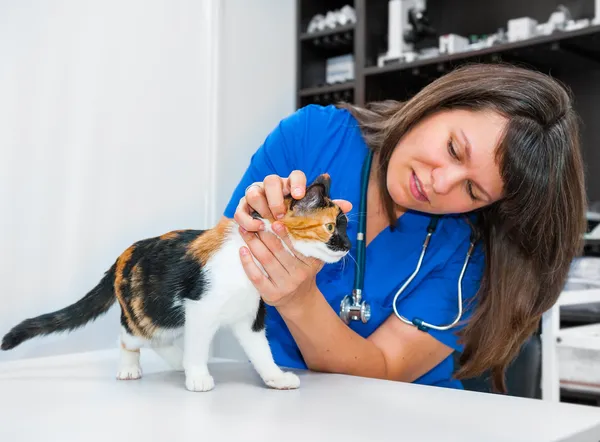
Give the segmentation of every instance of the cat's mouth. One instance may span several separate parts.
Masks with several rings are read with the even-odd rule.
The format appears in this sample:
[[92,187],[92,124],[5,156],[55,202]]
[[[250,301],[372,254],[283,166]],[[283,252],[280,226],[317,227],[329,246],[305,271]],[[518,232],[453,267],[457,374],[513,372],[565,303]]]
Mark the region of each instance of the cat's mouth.
[[334,263],[340,260],[347,255],[349,251],[335,251],[329,250],[328,253],[331,257],[331,260],[327,261],[328,260],[322,260],[329,263]]
[[345,250],[332,250],[325,243],[310,241],[294,241],[294,248],[304,255],[316,258],[326,263],[335,263],[342,259],[349,251]]

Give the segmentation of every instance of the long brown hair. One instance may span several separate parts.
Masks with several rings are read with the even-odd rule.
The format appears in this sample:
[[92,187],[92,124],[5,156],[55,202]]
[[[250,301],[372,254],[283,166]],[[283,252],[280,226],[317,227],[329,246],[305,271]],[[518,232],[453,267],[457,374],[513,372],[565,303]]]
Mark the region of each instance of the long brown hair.
[[[479,223],[475,226],[483,243],[485,255],[485,270],[477,297],[477,305],[469,322],[459,333],[465,347],[456,376],[463,379],[478,376],[487,370],[491,371],[494,391],[506,392],[504,375],[507,367],[517,354],[524,342],[537,328],[542,314],[555,303],[564,285],[573,258],[581,252],[586,223],[585,215],[586,201],[583,164],[580,149],[578,118],[573,108],[569,90],[553,78],[535,71],[504,64],[471,64],[457,69],[431,82],[407,102],[387,101],[372,103],[365,107],[343,104],[358,120],[366,143],[377,153],[380,170],[386,171],[389,160],[401,137],[426,116],[445,109],[491,110],[503,115],[508,121],[496,154],[504,186],[504,196],[500,201],[479,210]],[[396,223],[395,205],[387,191],[385,173],[378,173],[381,194],[391,225]]]

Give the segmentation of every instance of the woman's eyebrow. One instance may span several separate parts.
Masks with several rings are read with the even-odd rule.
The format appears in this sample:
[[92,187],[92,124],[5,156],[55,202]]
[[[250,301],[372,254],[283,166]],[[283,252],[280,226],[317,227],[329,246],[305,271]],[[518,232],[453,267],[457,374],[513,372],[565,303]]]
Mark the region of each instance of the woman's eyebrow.
[[[462,137],[462,141],[465,147],[465,154],[468,160],[472,159],[471,158],[471,154],[472,146],[469,139],[468,138],[465,133],[462,129],[459,129],[459,132]],[[476,183],[474,183],[475,185],[487,200],[487,202],[491,202],[493,200],[492,199],[488,192],[480,185]]]

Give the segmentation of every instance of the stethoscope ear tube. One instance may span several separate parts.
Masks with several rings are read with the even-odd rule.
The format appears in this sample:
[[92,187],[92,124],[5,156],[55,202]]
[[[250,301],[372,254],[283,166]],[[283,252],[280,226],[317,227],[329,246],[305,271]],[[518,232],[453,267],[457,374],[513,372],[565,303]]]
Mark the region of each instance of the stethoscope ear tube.
[[367,209],[366,205],[367,197],[368,183],[373,154],[370,150],[363,165],[361,176],[361,191],[358,218],[357,249],[357,263],[363,263],[363,265],[358,265],[355,275],[354,290],[358,290],[362,293],[364,282],[364,264],[366,260],[366,213]]
[[366,207],[368,184],[373,153],[370,149],[363,164],[361,175],[360,201],[358,217],[357,248],[357,255],[356,259],[357,263],[354,282],[354,288],[351,296],[348,295],[343,298],[340,305],[340,318],[347,324],[352,320],[359,320],[365,324],[369,321],[371,314],[369,304],[362,300],[362,294],[364,283],[364,274],[366,258]]

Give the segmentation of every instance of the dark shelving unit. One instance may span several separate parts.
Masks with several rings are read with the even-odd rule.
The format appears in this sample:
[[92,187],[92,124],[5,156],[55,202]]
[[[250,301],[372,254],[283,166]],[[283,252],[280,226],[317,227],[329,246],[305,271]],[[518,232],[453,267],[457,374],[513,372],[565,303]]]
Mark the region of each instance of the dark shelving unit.
[[[406,62],[399,62],[378,66],[377,57],[387,51],[388,19],[388,0],[297,0],[297,91],[296,104],[298,108],[313,103],[325,105],[339,101],[347,101],[361,105],[374,101],[387,99],[406,100],[430,82],[464,63],[481,62],[488,63],[507,62],[548,73],[570,87],[575,99],[575,107],[581,118],[582,128],[581,138],[585,163],[588,198],[590,202],[600,201],[600,123],[600,58],[600,25],[594,25],[571,31],[556,31],[551,34],[516,42],[500,43],[486,48]],[[506,32],[508,19],[530,16],[543,24],[561,4],[568,7],[574,20],[594,17],[594,0],[504,0],[500,2],[483,2],[479,0],[427,0],[427,14],[437,35],[456,34],[466,37],[494,33],[503,28]],[[357,19],[355,24],[309,34],[307,28],[312,16],[341,8],[347,3],[355,9]],[[354,79],[341,84],[326,84],[326,67],[328,58],[351,53],[354,60]],[[566,401],[585,400],[600,404],[600,396],[564,390],[563,395]],[[585,254],[600,256],[600,240],[587,240]],[[586,320],[573,316],[572,321]],[[438,46],[435,38],[433,46]]]
[[[482,49],[416,60],[409,63],[392,63],[377,67],[377,57],[387,50],[388,0],[297,0],[297,86],[296,107],[302,107],[310,103],[327,104],[342,100],[362,105],[368,102],[386,99],[406,100],[430,82],[461,64],[475,62],[508,62],[547,73],[567,84],[574,92],[576,109],[582,120],[582,140],[587,171],[589,202],[600,201],[600,172],[600,149],[595,148],[600,142],[600,105],[600,25],[594,25],[571,31],[560,31],[522,41],[498,44]],[[564,4],[570,9],[573,19],[592,18],[594,14],[594,0],[527,0],[507,0],[500,2],[482,2],[478,0],[427,0],[427,12],[431,25],[439,35],[454,33],[465,37],[494,33],[500,28],[506,30],[508,19],[529,16],[544,24],[559,5]],[[338,28],[309,34],[307,28],[313,16],[341,8],[348,3],[356,12],[356,23]],[[341,84],[326,84],[327,59],[351,53],[354,60],[354,79]],[[333,43],[334,38],[344,36],[343,42]]]
[[[570,31],[557,31],[550,35],[541,36],[522,41],[500,44],[481,49],[422,59],[407,63],[398,62],[379,67],[376,63],[377,57],[387,49],[387,0],[358,0],[350,1],[328,0],[297,0],[298,18],[298,83],[297,108],[313,102],[322,103],[335,101],[332,91],[351,90],[351,101],[358,104],[387,98],[406,99],[429,82],[459,65],[470,62],[510,62],[546,72],[559,77],[568,77],[583,71],[600,71],[600,24]],[[561,2],[556,0],[533,0],[526,5],[516,0],[509,0],[490,8],[489,15],[496,15],[496,19],[474,17],[469,20],[467,13],[456,17],[456,10],[480,10],[475,0],[458,0],[444,3],[440,0],[429,0],[428,11],[433,26],[439,34],[454,33],[464,36],[494,32],[501,27],[506,28],[506,23],[509,18],[528,16],[544,21]],[[311,18],[316,14],[340,8],[347,3],[355,8],[358,23],[314,33],[306,31]],[[325,80],[327,58],[350,53],[354,58],[354,81],[341,85],[326,85]],[[579,15],[585,17],[593,15],[593,0],[581,0],[579,5],[568,4]],[[343,43],[333,43],[335,39],[345,35]],[[482,22],[489,24],[487,29],[483,28]],[[453,26],[452,17],[457,23]]]

